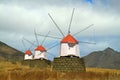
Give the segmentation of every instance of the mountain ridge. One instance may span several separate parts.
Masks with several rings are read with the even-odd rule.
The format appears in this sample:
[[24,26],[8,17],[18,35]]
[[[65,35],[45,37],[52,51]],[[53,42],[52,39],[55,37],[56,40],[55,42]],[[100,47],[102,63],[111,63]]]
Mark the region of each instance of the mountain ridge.
[[113,49],[109,47],[104,50],[102,51],[97,51],[93,52],[88,55],[84,57],[83,57],[85,61],[86,67],[92,67],[105,68],[116,69],[120,69],[120,52],[118,52]]

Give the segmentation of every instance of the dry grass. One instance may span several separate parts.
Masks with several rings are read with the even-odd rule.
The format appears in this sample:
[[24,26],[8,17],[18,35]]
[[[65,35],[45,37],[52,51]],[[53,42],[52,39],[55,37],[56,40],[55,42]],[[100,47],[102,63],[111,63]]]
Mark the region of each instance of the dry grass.
[[52,69],[42,69],[34,68],[30,68],[27,66],[22,66],[21,64],[17,63],[18,64],[14,64],[7,62],[0,62],[0,80],[120,80],[120,70],[103,69],[97,68],[87,68],[87,72],[77,73],[64,73],[53,71],[50,70]]
[[0,62],[0,72],[3,72],[12,71],[16,69],[29,69],[31,67],[27,66],[23,66],[19,63],[12,64],[11,62],[7,62],[5,61],[3,62],[4,61]]
[[103,73],[107,72],[112,73],[116,73],[120,74],[120,70],[113,69],[109,69],[99,68],[86,68],[87,72],[97,72],[95,73],[99,72],[97,73]]

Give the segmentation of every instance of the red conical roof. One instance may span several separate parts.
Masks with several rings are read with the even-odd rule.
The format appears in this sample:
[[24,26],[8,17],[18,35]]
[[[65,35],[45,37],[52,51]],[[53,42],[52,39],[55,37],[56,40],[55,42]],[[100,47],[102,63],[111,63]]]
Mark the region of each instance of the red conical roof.
[[47,50],[41,45],[39,46],[34,50],[45,51]]
[[78,41],[70,34],[67,35],[67,36],[62,39],[61,43],[76,43],[77,45]]
[[29,50],[28,49],[25,53],[25,54],[32,55],[32,52]]

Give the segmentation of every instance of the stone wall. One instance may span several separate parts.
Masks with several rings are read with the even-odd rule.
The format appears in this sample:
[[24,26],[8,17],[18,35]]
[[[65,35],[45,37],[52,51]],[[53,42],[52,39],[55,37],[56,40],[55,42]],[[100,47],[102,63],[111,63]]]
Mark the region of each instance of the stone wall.
[[41,60],[38,59],[34,60],[25,60],[20,63],[23,65],[27,65],[31,67],[44,68],[50,67],[51,65],[51,61],[45,59]]
[[59,58],[54,58],[53,65],[52,64],[52,69],[55,70],[62,72],[85,72],[86,70],[85,68],[85,64],[83,58],[75,57],[57,57]]

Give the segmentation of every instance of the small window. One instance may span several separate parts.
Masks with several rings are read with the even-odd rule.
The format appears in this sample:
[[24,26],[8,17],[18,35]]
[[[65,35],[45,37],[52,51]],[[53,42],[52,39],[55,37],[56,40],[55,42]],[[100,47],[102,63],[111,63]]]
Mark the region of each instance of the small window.
[[74,47],[75,45],[75,43],[68,43],[69,48],[70,47]]

